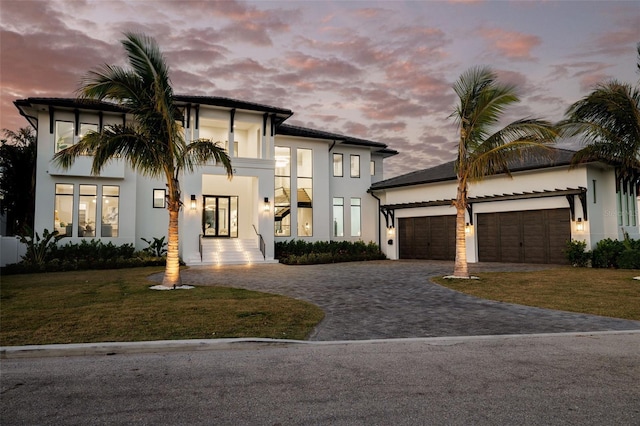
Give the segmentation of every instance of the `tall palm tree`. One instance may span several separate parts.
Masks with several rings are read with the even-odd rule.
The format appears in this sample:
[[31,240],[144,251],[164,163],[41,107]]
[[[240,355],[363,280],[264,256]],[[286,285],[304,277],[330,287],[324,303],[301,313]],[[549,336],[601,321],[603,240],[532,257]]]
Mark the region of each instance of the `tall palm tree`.
[[121,157],[135,170],[142,175],[154,178],[164,178],[168,189],[167,204],[169,219],[166,268],[163,280],[163,286],[174,288],[181,284],[179,265],[179,212],[182,205],[179,178],[184,171],[190,172],[197,166],[212,161],[223,165],[229,178],[233,175],[230,160],[221,147],[210,141],[203,139],[186,144],[180,120],[182,115],[176,104],[169,76],[169,69],[155,39],[141,34],[126,33],[122,44],[127,54],[130,69],[109,65],[88,73],[83,80],[80,93],[83,98],[114,101],[125,108],[135,119],[126,125],[105,127],[102,132],[90,132],[79,143],[57,153],[53,160],[66,169],[72,165],[76,157],[88,152],[93,153],[92,174],[98,175],[105,164],[115,157]]
[[629,177],[637,173],[640,169],[640,92],[639,88],[626,83],[611,80],[597,85],[592,92],[569,107],[565,115],[565,119],[559,126],[563,135],[568,136],[582,136],[582,140],[586,145],[574,155],[572,161],[573,165],[592,160],[601,160],[618,166],[622,177]]
[[459,130],[458,156],[455,163],[457,176],[457,193],[454,205],[456,209],[456,254],[453,276],[457,278],[469,278],[466,254],[465,214],[468,203],[468,185],[473,182],[480,181],[486,176],[503,172],[510,176],[509,165],[515,159],[533,151],[538,155],[545,154],[541,149],[555,140],[556,132],[553,125],[546,121],[528,118],[517,120],[494,131],[507,107],[519,101],[515,86],[498,82],[496,74],[489,68],[483,67],[469,68],[452,87],[460,101],[451,115],[454,119]]

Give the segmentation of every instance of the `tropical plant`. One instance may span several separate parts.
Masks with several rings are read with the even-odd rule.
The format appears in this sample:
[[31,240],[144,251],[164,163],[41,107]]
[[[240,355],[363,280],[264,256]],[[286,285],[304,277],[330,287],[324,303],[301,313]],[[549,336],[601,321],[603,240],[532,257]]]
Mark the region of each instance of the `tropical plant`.
[[197,166],[213,161],[222,165],[226,170],[228,177],[232,177],[231,161],[223,149],[209,140],[201,139],[187,144],[183,138],[184,132],[180,123],[182,115],[175,100],[169,76],[169,69],[155,39],[141,34],[126,33],[122,44],[127,54],[130,70],[110,64],[89,72],[84,78],[80,92],[82,97],[100,101],[107,100],[115,102],[126,109],[134,120],[129,124],[106,127],[100,132],[90,132],[78,143],[57,153],[53,160],[63,168],[69,168],[77,157],[87,152],[93,153],[92,173],[97,176],[105,164],[114,158],[121,157],[135,170],[145,176],[165,179],[167,188],[167,206],[169,218],[166,268],[162,285],[175,288],[181,284],[179,265],[179,212],[182,205],[179,178],[183,172],[191,172]]
[[25,263],[33,265],[43,265],[47,259],[47,257],[57,248],[57,241],[64,237],[64,235],[60,235],[56,229],[52,233],[47,229],[43,230],[42,239],[38,233],[27,227],[26,230],[26,235],[20,236],[20,242],[26,245],[26,252],[22,259]]
[[510,176],[509,167],[515,159],[520,158],[526,154],[545,155],[546,151],[542,149],[555,140],[557,133],[553,125],[546,121],[530,118],[517,120],[501,128],[495,129],[507,107],[519,101],[515,86],[498,82],[496,74],[489,68],[479,67],[470,69],[461,75],[453,87],[459,101],[452,115],[459,130],[458,154],[455,163],[457,178],[457,190],[456,199],[453,203],[456,209],[456,252],[453,276],[457,278],[469,278],[466,254],[465,215],[468,204],[468,184],[497,173],[505,173]]
[[0,195],[2,210],[7,214],[7,235],[22,234],[33,227],[34,219],[35,197],[36,144],[36,136],[31,127],[25,127],[16,132],[7,129],[3,130],[5,138],[0,143]]
[[167,244],[165,241],[165,236],[159,237],[153,237],[151,241],[144,238],[140,239],[149,245],[142,251],[147,253],[152,256],[159,257],[164,256],[167,252]]
[[[610,80],[596,85],[592,92],[569,107],[565,114],[565,119],[559,125],[562,135],[570,137],[580,136],[585,146],[574,155],[572,162],[574,166],[587,161],[600,160],[610,163],[618,167],[622,178],[626,178],[636,176],[640,170],[640,87],[615,80]],[[638,44],[638,67],[640,71],[640,44]]]

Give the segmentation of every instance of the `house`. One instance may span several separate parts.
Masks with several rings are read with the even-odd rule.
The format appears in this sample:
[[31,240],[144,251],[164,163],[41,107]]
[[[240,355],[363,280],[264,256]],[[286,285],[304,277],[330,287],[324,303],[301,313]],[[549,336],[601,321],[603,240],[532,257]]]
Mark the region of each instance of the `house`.
[[[569,168],[574,151],[555,149],[551,159],[531,158],[515,162],[509,168],[513,177],[503,174],[491,176],[469,186],[469,205],[466,217],[466,236],[467,260],[471,262],[567,263],[564,253],[566,242],[571,239],[586,241],[588,248],[593,248],[597,242],[605,238],[622,239],[625,232],[632,238],[640,238],[640,224],[638,220],[640,176],[626,180],[620,179],[615,167],[599,162],[592,162]],[[455,209],[451,202],[456,196],[457,184],[453,161],[438,166],[373,183],[371,193],[380,199],[380,206],[386,231],[386,239],[381,246],[388,258],[395,259],[428,259],[451,260],[455,259]]]
[[[180,256],[188,265],[274,261],[274,243],[291,239],[310,241],[346,240],[378,241],[379,229],[378,201],[367,192],[373,183],[383,180],[383,159],[398,153],[382,143],[284,124],[293,114],[292,110],[221,97],[177,96],[176,100],[181,109],[185,141],[208,138],[224,147],[231,158],[234,177],[229,181],[222,166],[207,163],[180,179],[184,205],[180,215]],[[105,126],[128,123],[133,119],[124,108],[106,102],[61,98],[29,98],[15,101],[16,107],[37,131],[37,168],[35,230],[54,229],[67,237],[62,242],[93,238],[118,245],[129,243],[140,249],[147,246],[142,240],[166,235],[168,225],[165,182],[137,174],[123,160],[115,159],[104,168],[99,176],[90,175],[92,155],[80,156],[71,168],[63,170],[51,162],[54,153],[78,142],[88,131],[100,131]]]

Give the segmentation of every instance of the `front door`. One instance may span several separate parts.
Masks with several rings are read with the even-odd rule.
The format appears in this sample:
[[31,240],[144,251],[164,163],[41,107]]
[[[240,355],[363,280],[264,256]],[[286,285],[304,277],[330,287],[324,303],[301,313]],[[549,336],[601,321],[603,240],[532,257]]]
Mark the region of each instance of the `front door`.
[[202,221],[203,233],[205,237],[238,238],[238,196],[203,196],[203,216]]

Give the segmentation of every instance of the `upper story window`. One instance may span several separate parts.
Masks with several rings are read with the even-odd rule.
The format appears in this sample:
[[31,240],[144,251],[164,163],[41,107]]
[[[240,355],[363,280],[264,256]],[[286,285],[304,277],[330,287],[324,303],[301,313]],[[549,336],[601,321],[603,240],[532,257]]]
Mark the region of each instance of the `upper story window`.
[[56,153],[73,145],[74,143],[74,123],[70,121],[56,121],[55,126],[55,153]]
[[360,176],[360,156],[358,155],[351,155],[350,158],[350,176],[354,178],[359,178]]
[[298,205],[297,214],[298,228],[297,226],[298,236],[313,236],[313,151],[310,149],[303,149],[299,148],[297,151],[297,202]]
[[372,159],[372,161],[370,161],[370,174],[371,176],[375,176],[375,163]]
[[343,175],[343,154],[334,153],[333,156],[333,176],[336,177],[342,177]]
[[90,132],[98,132],[98,126],[97,124],[87,123],[80,123],[79,135],[80,139],[81,139]]
[[287,147],[281,147],[275,146],[275,191],[274,198],[275,216],[274,220],[275,232],[275,236],[291,236],[291,230],[291,148]]

